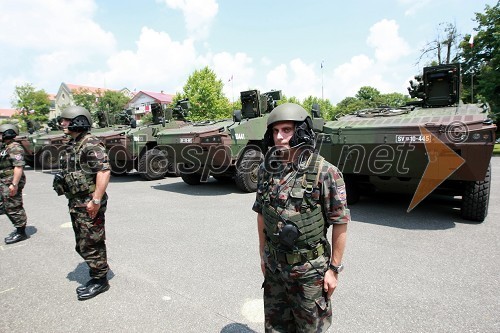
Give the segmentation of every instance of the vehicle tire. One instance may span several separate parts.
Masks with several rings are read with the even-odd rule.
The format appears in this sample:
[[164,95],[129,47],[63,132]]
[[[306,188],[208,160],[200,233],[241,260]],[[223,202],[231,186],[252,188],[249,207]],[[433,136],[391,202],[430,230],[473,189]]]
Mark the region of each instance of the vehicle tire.
[[237,166],[235,180],[237,187],[243,191],[248,192],[255,192],[257,188],[258,173],[259,167],[263,160],[263,155],[261,152],[254,149],[247,149],[244,153],[240,161]]
[[483,222],[487,215],[489,202],[491,173],[491,164],[487,170],[485,178],[483,181],[472,181],[466,182],[462,198],[461,217],[466,220],[480,223]]
[[127,175],[128,171],[126,167],[121,167],[114,165],[111,164],[111,174],[112,176],[119,177]]
[[191,185],[199,185],[201,182],[201,175],[196,173],[183,173],[181,172],[180,174],[182,179],[186,184]]
[[168,162],[166,175],[170,177],[176,177],[180,176],[180,172],[179,171],[174,163],[168,160],[167,162]]
[[164,152],[157,149],[152,149],[146,151],[140,158],[138,168],[141,177],[147,180],[156,180],[164,178],[167,172],[168,166],[168,162]]
[[55,169],[59,167],[59,151],[57,148],[53,147],[47,147],[40,153],[39,157],[39,161],[41,168],[46,170],[51,169]]

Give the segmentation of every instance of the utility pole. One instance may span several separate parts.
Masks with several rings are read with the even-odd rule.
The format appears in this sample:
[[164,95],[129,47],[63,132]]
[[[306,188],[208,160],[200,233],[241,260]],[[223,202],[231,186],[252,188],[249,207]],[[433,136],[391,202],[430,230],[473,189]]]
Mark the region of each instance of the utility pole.
[[321,88],[322,92],[322,100],[324,100],[324,96],[323,85],[323,62],[324,62],[322,59],[321,64],[321,70],[322,86]]

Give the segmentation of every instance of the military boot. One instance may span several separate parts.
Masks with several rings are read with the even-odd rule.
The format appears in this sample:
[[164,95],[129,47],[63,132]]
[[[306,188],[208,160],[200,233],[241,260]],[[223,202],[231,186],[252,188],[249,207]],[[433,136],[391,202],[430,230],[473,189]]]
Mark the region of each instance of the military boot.
[[4,239],[6,244],[11,244],[19,242],[27,239],[28,237],[25,231],[25,227],[18,227],[17,230],[10,235]]
[[85,284],[77,287],[76,290],[77,294],[79,294],[86,290],[90,285],[95,284],[97,283],[98,279],[91,279]]
[[88,286],[82,291],[78,293],[78,297],[77,295],[78,300],[85,300],[90,299],[98,295],[99,294],[109,290],[110,286],[106,277],[102,277],[104,278],[97,279],[93,279],[88,282]]

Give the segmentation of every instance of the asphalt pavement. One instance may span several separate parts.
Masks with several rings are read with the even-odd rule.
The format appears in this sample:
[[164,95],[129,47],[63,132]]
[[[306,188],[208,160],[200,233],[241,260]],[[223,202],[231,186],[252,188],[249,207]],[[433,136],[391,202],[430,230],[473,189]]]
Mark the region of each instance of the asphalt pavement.
[[[24,202],[29,221],[29,240],[12,245],[0,244],[0,332],[211,332],[232,333],[263,332],[262,277],[259,266],[256,215],[251,209],[255,193],[242,193],[234,184],[217,182],[214,178],[199,186],[188,186],[179,178],[167,178],[157,181],[143,181],[137,173],[113,178],[108,188],[109,200],[106,225],[111,290],[88,301],[77,301],[75,288],[89,279],[86,265],[74,250],[74,239],[65,198],[57,196],[52,189],[53,174],[26,168],[28,183],[24,191]],[[333,297],[334,317],[331,332],[500,332],[500,209],[500,156],[492,159],[492,183],[489,214],[484,223],[476,224],[460,219],[459,199],[434,196],[423,201],[410,213],[405,213],[412,197],[397,195],[382,195],[362,198],[360,202],[350,207],[353,220],[348,229],[348,239],[344,260],[346,267],[340,276],[339,286]],[[0,219],[0,236],[5,237],[14,229],[4,214]]]

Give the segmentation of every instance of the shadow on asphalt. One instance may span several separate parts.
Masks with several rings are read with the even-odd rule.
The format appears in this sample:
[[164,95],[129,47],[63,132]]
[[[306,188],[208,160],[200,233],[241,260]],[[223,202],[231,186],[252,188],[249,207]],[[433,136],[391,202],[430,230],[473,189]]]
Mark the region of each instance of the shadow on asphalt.
[[[86,282],[90,280],[89,272],[89,268],[85,262],[80,262],[75,268],[73,271],[68,273],[66,278],[70,281],[75,281],[79,283],[79,284],[83,284],[88,283]],[[111,269],[110,269],[108,273],[108,280],[111,280],[114,276],[114,274]]]
[[380,225],[384,226],[404,229],[425,230],[443,230],[454,228],[456,224],[478,224],[474,222],[462,219],[460,215],[461,199],[448,196],[436,195],[431,195],[416,206],[412,211],[406,212],[412,199],[411,195],[377,193],[376,195],[368,196],[363,196],[358,203],[350,205],[351,215],[353,221]]
[[223,327],[220,332],[221,333],[255,333],[257,332],[251,329],[246,325],[238,323],[233,323]]
[[209,178],[209,180],[198,185],[189,185],[183,182],[179,176],[179,181],[173,183],[156,185],[150,187],[157,190],[166,191],[187,195],[200,196],[212,196],[217,195],[240,194],[248,194],[240,190],[233,181],[218,181],[213,178]]
[[25,231],[28,236],[29,237],[30,237],[35,234],[36,234],[38,230],[35,226],[29,225],[27,225]]

